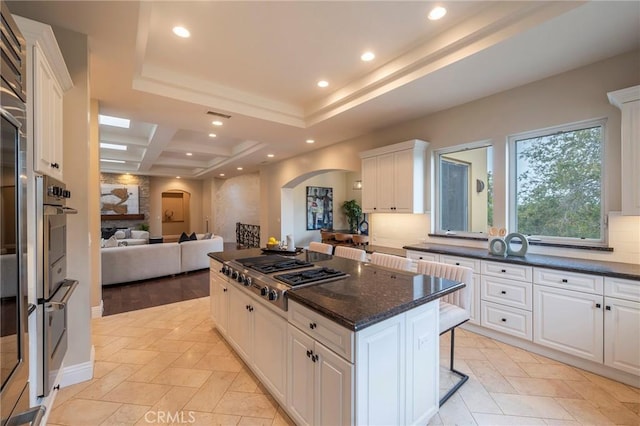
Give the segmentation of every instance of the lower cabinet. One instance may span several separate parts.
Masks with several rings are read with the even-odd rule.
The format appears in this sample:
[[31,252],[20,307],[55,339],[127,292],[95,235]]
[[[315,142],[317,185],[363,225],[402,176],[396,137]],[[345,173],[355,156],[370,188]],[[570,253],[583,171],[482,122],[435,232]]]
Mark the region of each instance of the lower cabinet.
[[[288,349],[290,356],[288,375],[288,412],[297,425],[401,424],[424,425],[438,411],[439,399],[439,335],[438,330],[439,304],[437,300],[368,327],[355,333],[355,355],[353,364],[327,347],[322,340],[328,338],[335,343],[335,333],[321,334],[316,330],[326,330],[327,320],[316,319],[317,323],[312,329],[298,328],[303,322],[290,322],[288,329]],[[294,303],[290,303],[289,318],[298,318],[296,311],[305,309]]]
[[334,353],[330,350],[290,324],[288,328],[289,351],[290,355],[288,397],[290,414],[298,425],[348,425],[353,424],[353,388],[354,366]]
[[227,292],[228,293],[229,321],[227,329],[227,338],[237,352],[252,369],[256,375],[272,394],[283,404],[286,400],[287,330],[287,323],[286,319],[273,313],[259,301],[236,289],[230,285]]
[[609,297],[605,297],[604,326],[605,331],[604,336],[604,363],[609,366],[640,376],[640,303],[638,302],[618,299]]
[[603,356],[604,321],[603,314],[603,296],[551,287],[534,285],[534,343],[549,347],[583,358],[596,362],[603,363]]
[[223,335],[227,333],[228,319],[228,283],[225,276],[220,273],[221,264],[213,259],[210,262],[210,294],[211,312],[213,320],[218,331]]

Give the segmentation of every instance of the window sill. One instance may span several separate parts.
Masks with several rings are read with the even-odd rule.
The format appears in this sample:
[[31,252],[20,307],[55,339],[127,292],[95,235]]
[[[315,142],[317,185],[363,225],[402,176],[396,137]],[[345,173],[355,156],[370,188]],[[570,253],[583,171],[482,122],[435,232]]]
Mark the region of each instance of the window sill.
[[[529,246],[538,246],[558,248],[562,248],[595,251],[612,252],[615,250],[611,247],[605,246],[579,245],[556,243],[533,241],[529,241]],[[453,235],[433,234],[428,234],[429,237],[449,239],[467,240],[474,241],[488,241],[488,238],[484,237],[477,237]],[[513,240],[510,244],[520,244],[519,240]]]

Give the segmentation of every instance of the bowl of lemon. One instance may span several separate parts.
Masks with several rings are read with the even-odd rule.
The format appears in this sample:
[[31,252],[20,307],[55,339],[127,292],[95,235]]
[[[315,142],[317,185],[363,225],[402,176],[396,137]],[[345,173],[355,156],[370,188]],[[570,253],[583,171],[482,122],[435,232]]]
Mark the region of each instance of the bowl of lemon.
[[274,238],[276,237],[270,237],[268,240],[267,244],[267,248],[272,250],[277,249],[280,247],[279,241]]

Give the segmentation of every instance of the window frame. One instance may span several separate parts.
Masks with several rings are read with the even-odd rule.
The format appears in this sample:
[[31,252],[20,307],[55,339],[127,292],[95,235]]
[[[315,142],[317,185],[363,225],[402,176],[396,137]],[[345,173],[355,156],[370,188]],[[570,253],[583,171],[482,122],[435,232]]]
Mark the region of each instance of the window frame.
[[507,136],[507,151],[508,175],[507,188],[508,198],[507,202],[508,208],[507,219],[510,232],[517,232],[517,198],[516,194],[517,182],[517,170],[516,145],[518,141],[539,137],[549,136],[560,132],[564,133],[588,128],[601,127],[600,172],[600,239],[535,235],[527,235],[529,242],[556,245],[581,246],[596,247],[606,247],[608,242],[607,222],[606,217],[607,203],[605,179],[606,173],[606,118],[595,118],[514,134]]
[[[489,233],[455,230],[449,231],[442,229],[441,206],[441,200],[440,196],[441,190],[441,171],[440,160],[441,156],[458,152],[482,148],[492,148],[492,156],[494,148],[491,138],[483,140],[446,147],[433,151],[433,179],[434,185],[433,204],[433,234],[437,236],[452,236],[464,238],[487,238]],[[495,164],[494,166],[494,174],[495,172]]]

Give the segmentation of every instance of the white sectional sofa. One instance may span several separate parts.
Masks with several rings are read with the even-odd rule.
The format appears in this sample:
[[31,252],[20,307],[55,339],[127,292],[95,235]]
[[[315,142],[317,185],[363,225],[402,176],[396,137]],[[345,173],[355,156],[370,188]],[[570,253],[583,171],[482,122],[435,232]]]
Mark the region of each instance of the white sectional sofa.
[[105,248],[101,248],[102,268],[102,285],[108,285],[135,281],[177,274],[209,267],[209,258],[206,253],[223,251],[223,238],[218,236],[214,236],[210,239],[189,241],[181,243],[169,243],[137,245]]

